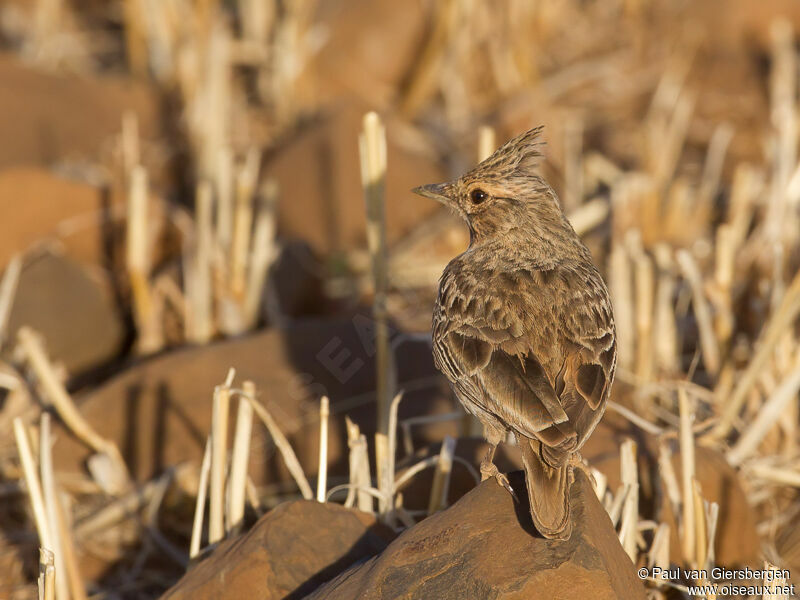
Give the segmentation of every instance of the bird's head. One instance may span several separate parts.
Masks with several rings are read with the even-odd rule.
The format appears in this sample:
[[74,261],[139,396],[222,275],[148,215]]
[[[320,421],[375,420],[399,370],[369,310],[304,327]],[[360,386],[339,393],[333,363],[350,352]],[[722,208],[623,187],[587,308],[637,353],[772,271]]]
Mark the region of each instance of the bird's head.
[[510,140],[470,171],[457,179],[445,183],[424,185],[413,189],[414,193],[437,200],[454,210],[463,217],[469,226],[473,241],[511,233],[522,229],[529,230],[537,225],[547,228],[562,227],[565,221],[556,197],[545,181],[534,172],[542,156],[540,149],[543,143],[540,137],[543,127],[537,127]]

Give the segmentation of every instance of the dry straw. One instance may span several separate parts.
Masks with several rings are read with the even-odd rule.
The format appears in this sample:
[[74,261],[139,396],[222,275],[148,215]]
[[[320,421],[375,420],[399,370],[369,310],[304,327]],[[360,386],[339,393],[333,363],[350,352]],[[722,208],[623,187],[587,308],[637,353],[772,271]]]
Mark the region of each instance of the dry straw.
[[[384,126],[376,113],[370,112],[363,117],[363,130],[359,138],[359,147],[361,166],[361,179],[365,198],[367,218],[367,241],[371,260],[374,291],[373,304],[373,317],[375,321],[377,429],[375,439],[377,476],[379,487],[385,498],[391,494],[384,484],[391,479],[388,451],[389,414],[393,383],[393,368],[387,319],[386,297],[388,290],[388,266],[387,262],[384,191],[387,162],[386,136]],[[379,503],[379,512],[384,513],[391,510],[383,498]]]
[[639,496],[639,485],[637,461],[637,444],[632,440],[627,440],[621,444],[620,457],[621,478],[623,487],[624,501],[622,507],[620,532],[619,537],[623,548],[633,562],[637,560],[637,541],[639,516],[638,512]]
[[75,538],[81,542],[96,533],[109,528],[130,517],[149,503],[154,496],[158,486],[158,480],[153,480],[146,483],[138,488],[115,500],[98,511],[76,524],[74,531]]
[[20,255],[16,254],[9,260],[2,278],[0,282],[0,347],[2,347],[6,337],[8,324],[20,275],[22,268],[22,260]]
[[199,554],[201,547],[205,506],[207,495],[210,475],[211,459],[211,439],[209,435],[206,443],[200,471],[191,536],[189,556],[193,558]]
[[449,489],[450,478],[452,471],[453,458],[457,440],[447,435],[442,443],[440,452],[436,464],[436,468],[431,489],[428,507],[428,514],[432,514],[446,508]]
[[214,393],[212,411],[211,456],[209,506],[209,543],[213,544],[221,540],[225,535],[224,518],[225,505],[224,497],[227,457],[227,437],[230,399],[230,389],[225,386],[216,386]]
[[[253,418],[253,407],[244,397],[239,397],[238,408],[231,461],[231,470],[228,484],[227,527],[228,533],[236,530],[241,527],[244,517],[247,477]],[[244,394],[255,396],[255,384],[251,381],[246,381],[243,385]]]
[[61,521],[59,501],[52,461],[50,416],[48,412],[43,412],[40,421],[39,450],[39,463],[43,497],[49,531],[57,574],[56,581],[56,598],[60,600],[69,598],[69,579],[64,560],[65,550],[64,530],[58,525]]
[[230,294],[238,302],[243,301],[246,292],[248,263],[252,230],[254,197],[260,169],[261,153],[257,148],[251,148],[246,157],[244,164],[240,166],[235,179],[235,198],[229,271],[230,275]]
[[795,360],[798,364],[792,372],[761,407],[755,419],[751,421],[747,428],[727,454],[728,461],[735,466],[740,464],[755,453],[759,444],[771,429],[780,422],[781,416],[790,402],[796,402],[798,393],[800,389],[800,360]]
[[26,487],[33,511],[34,519],[41,547],[52,551],[54,544],[47,516],[47,511],[39,478],[37,472],[36,460],[32,451],[27,431],[25,426],[20,418],[16,418],[13,423],[14,433]]
[[197,186],[195,197],[195,205],[196,231],[194,249],[194,263],[191,273],[192,281],[187,294],[189,301],[189,313],[187,337],[191,342],[202,344],[207,343],[213,335],[213,308],[211,270],[213,247],[213,241],[212,204],[213,200],[211,184],[205,180]]
[[269,269],[278,256],[278,249],[276,241],[278,189],[277,182],[270,179],[265,182],[258,198],[256,218],[247,282],[247,287],[243,307],[245,326],[250,329],[257,325],[259,314],[259,305],[261,301]]
[[328,421],[330,412],[329,405],[329,399],[324,395],[320,400],[320,410],[319,408],[320,422],[319,451],[319,464],[317,486],[317,502],[325,502],[326,497],[328,456]]
[[360,433],[359,426],[346,417],[346,422],[348,438],[348,445],[350,450],[349,459],[349,474],[351,487],[344,505],[350,507],[357,501],[358,510],[373,513],[373,501],[371,496],[363,491],[370,486],[371,481],[368,454],[368,446],[366,436]]
[[696,537],[696,520],[703,517],[695,514],[694,486],[695,482],[695,454],[694,437],[692,429],[694,418],[694,414],[691,408],[688,396],[684,390],[680,389],[678,393],[680,421],[679,437],[681,456],[682,482],[682,512],[681,533],[684,557],[688,563],[693,565],[697,563],[697,554],[695,541]]
[[280,452],[286,466],[290,473],[293,477],[304,499],[310,500],[315,497],[294,451],[272,416],[266,408],[254,397],[246,396],[247,400],[251,403],[255,412],[264,423],[277,447]]
[[148,222],[148,191],[147,172],[142,166],[138,165],[131,171],[127,204],[126,262],[133,300],[133,311],[138,333],[137,348],[140,353],[148,354],[159,350],[163,344],[162,333],[157,319],[148,278],[150,269]]
[[67,392],[50,362],[39,338],[29,327],[23,327],[17,332],[18,343],[25,357],[39,380],[46,402],[52,405],[65,424],[76,437],[100,455],[106,456],[113,470],[109,478],[98,482],[110,493],[120,493],[129,483],[129,476],[127,468],[115,443],[102,437],[94,430],[80,413]]
[[55,600],[56,596],[56,585],[55,580],[56,572],[53,552],[45,548],[40,548],[38,586],[39,596],[40,600]]

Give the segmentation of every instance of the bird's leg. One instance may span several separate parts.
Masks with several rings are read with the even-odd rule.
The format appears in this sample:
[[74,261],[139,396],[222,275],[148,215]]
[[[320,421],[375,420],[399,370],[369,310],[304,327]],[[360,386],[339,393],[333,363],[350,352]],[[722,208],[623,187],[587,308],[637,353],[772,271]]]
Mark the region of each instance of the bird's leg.
[[494,455],[497,447],[497,443],[491,444],[487,453],[480,465],[481,478],[482,482],[491,477],[494,477],[500,485],[508,491],[516,501],[517,499],[516,495],[512,488],[508,479],[503,473],[501,473],[493,462]]
[[579,452],[575,452],[570,455],[569,460],[570,465],[573,469],[577,468],[584,472],[587,477],[592,485],[596,487],[596,481],[589,467],[582,457]]

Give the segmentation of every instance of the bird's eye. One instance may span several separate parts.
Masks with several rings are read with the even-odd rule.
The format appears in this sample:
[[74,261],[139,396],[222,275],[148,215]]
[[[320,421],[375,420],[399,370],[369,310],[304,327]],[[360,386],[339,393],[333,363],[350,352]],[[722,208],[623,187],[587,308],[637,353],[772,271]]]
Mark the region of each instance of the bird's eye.
[[480,189],[473,189],[470,195],[473,204],[480,204],[485,201],[488,197],[487,193]]

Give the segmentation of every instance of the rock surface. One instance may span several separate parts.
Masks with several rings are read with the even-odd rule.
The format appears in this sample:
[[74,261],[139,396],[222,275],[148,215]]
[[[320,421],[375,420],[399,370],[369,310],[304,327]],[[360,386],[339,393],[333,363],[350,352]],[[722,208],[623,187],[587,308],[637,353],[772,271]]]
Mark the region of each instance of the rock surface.
[[[119,188],[106,188],[69,178],[43,167],[22,166],[3,168],[0,172],[0,213],[4,214],[0,226],[0,271],[4,268],[14,254],[28,251],[43,243],[54,244],[68,257],[82,263],[121,271],[124,262],[125,198]],[[167,222],[163,200],[151,194],[148,215],[153,243],[151,260],[155,266],[174,250],[167,247],[165,238],[174,237]]]
[[388,0],[330,0],[319,4],[317,20],[328,34],[321,50],[311,57],[304,78],[305,83],[316,88],[317,98],[328,99],[354,94],[380,109],[388,107],[409,75],[429,35],[428,24],[434,6],[419,0],[409,0],[399,3]]
[[350,566],[383,551],[391,536],[386,528],[378,524],[373,516],[335,504],[323,504],[313,501],[295,501],[280,505],[265,515],[245,534],[221,544],[212,554],[189,571],[163,598],[173,600],[235,599],[286,600],[299,599]]
[[590,483],[582,472],[578,472],[571,490],[571,500],[575,524],[571,538],[566,541],[546,540],[535,533],[529,516],[522,473],[514,472],[509,479],[522,500],[518,505],[494,480],[484,482],[449,509],[428,518],[399,536],[380,555],[350,569],[308,596],[307,600],[431,599],[556,600],[584,599],[645,599],[645,591]]
[[112,360],[119,352],[125,339],[125,326],[114,304],[109,282],[101,278],[92,277],[88,271],[76,262],[56,254],[45,253],[27,261],[22,270],[9,321],[9,332],[13,337],[21,326],[29,326],[42,335],[51,359],[63,364],[72,376]]
[[[112,199],[104,196],[102,190],[89,184],[59,177],[47,169],[36,167],[13,167],[0,170],[0,208],[4,216],[0,231],[0,269],[4,268],[13,254],[27,250],[34,244],[46,240],[54,240],[62,244],[68,254],[80,260],[99,264],[103,249],[102,221],[109,216],[112,210]],[[119,198],[115,202],[122,213],[122,204]]]
[[[122,116],[127,110],[137,114],[142,141],[148,142],[160,136],[162,115],[161,100],[151,87],[133,80],[116,77],[73,77],[32,68],[11,54],[1,53],[0,58],[0,79],[5,83],[0,88],[0,138],[14,142],[0,145],[0,166],[33,164],[38,165],[51,165],[57,162],[77,164],[98,160],[108,165],[112,163],[115,143],[114,138],[121,130]],[[145,154],[145,165],[149,162]]]

